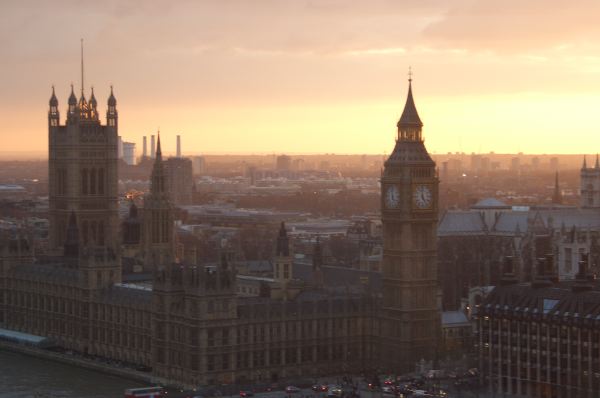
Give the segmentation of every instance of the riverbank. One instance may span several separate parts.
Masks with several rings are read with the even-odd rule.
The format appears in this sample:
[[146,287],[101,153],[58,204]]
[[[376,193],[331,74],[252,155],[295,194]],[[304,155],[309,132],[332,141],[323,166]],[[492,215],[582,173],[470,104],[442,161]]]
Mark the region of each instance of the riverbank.
[[121,368],[66,354],[54,352],[42,349],[4,341],[0,341],[0,350],[14,352],[38,358],[57,362],[78,367],[89,370],[115,376],[148,385],[159,383],[150,373],[146,373],[126,368]]

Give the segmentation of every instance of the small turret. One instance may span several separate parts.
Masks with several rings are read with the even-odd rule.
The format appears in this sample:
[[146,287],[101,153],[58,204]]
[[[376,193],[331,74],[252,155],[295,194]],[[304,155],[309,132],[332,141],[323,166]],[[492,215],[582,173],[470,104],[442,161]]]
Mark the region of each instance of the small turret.
[[277,241],[276,256],[290,256],[289,244],[289,240],[284,222],[282,220],[280,227],[278,236]]
[[116,109],[117,102],[113,92],[113,88],[111,85],[111,90],[110,95],[107,102],[108,107],[107,110],[107,125],[110,126],[117,128],[118,126],[118,113]]
[[59,106],[58,100],[55,94],[55,90],[53,85],[52,88],[52,93],[51,97],[49,101],[49,114],[48,112],[49,126],[52,127],[57,127],[59,124],[59,115],[58,104]]
[[52,93],[51,97],[49,101],[49,105],[51,108],[54,107],[58,107],[58,100],[55,94],[55,88],[56,87],[52,86]]
[[77,99],[74,93],[74,87],[72,83],[71,86],[71,92],[68,101],[68,116],[70,120],[76,113],[77,103]]
[[92,85],[91,90],[91,95],[89,100],[89,104],[92,109],[96,110],[97,108],[97,101],[94,94],[94,89]]

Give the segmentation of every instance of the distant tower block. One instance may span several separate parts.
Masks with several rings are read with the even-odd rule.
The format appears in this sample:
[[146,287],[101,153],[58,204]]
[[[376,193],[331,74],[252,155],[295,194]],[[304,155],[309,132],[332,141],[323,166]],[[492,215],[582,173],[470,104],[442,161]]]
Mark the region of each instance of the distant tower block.
[[147,137],[145,136],[143,136],[143,152],[142,157],[145,158],[147,157]]
[[123,158],[123,144],[122,137],[120,136],[118,136],[117,151],[118,149],[118,158],[121,159]]
[[176,157],[180,158],[181,156],[181,139],[180,135],[177,135],[177,150]]
[[155,144],[155,135],[151,135],[151,143],[150,156],[151,158],[155,158],[155,153],[156,149]]

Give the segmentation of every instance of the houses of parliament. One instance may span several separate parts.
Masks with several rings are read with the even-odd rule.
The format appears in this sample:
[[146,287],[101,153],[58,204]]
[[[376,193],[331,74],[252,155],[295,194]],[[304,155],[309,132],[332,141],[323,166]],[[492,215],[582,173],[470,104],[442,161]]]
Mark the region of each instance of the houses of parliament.
[[[175,249],[174,208],[170,202],[159,137],[156,156],[143,208],[132,206],[129,219],[120,220],[117,170],[118,108],[112,88],[107,102],[106,124],[102,124],[93,89],[87,99],[82,88],[78,99],[72,87],[63,125],[54,88],[48,110],[49,169],[49,251],[42,256],[34,256],[30,239],[20,231],[0,237],[0,328],[46,337],[64,349],[147,367],[157,379],[190,386],[273,380],[284,378],[373,371],[412,372],[417,361],[434,357],[440,326],[440,315],[437,302],[436,238],[438,185],[435,165],[425,148],[422,136],[422,123],[416,110],[410,80],[407,101],[397,125],[396,143],[381,176],[381,202],[384,237],[382,288],[381,292],[323,284],[318,254],[313,257],[314,282],[301,284],[294,278],[292,248],[283,223],[274,250],[273,288],[269,296],[238,298],[236,270],[224,254],[218,266],[204,267],[178,260]],[[154,277],[150,288],[122,281],[122,258],[124,250],[136,250]]]

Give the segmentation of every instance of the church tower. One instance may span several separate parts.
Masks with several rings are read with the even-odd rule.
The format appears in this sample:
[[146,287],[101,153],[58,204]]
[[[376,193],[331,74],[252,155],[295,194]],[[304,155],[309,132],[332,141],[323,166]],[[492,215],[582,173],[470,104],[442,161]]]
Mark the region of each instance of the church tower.
[[399,373],[414,370],[415,363],[422,359],[429,360],[434,358],[440,329],[440,314],[437,302],[438,283],[437,278],[436,239],[438,215],[438,179],[436,175],[435,163],[427,152],[422,135],[422,124],[413,99],[411,78],[409,78],[408,96],[403,112],[397,124],[397,137],[393,152],[385,162],[381,182],[381,205],[383,229],[383,299],[381,352],[387,354],[382,356],[386,370]]
[[[111,121],[111,114],[107,115],[107,125],[102,125],[98,115],[97,104],[93,89],[88,103],[84,94],[83,69],[83,56],[82,59],[82,71],[81,94],[78,102],[72,85],[68,103],[66,123],[61,125],[57,99],[53,87],[49,105],[48,119],[49,159],[49,249],[56,254],[63,254],[69,221],[72,213],[80,233],[82,250],[95,246],[105,247],[117,254],[119,243],[117,153],[117,125]],[[108,107],[116,113],[116,101],[111,91]]]
[[160,139],[159,134],[157,143],[156,156],[151,176],[151,182],[150,191],[144,198],[143,221],[144,226],[143,230],[144,248],[145,257],[144,266],[150,270],[155,270],[164,265],[171,264],[174,259],[174,247],[173,220],[172,208],[169,198],[167,187],[166,175],[162,158]]
[[597,155],[594,167],[587,167],[587,162],[585,156],[584,157],[583,164],[580,173],[580,199],[581,207],[586,208],[596,208],[600,207],[600,161]]

